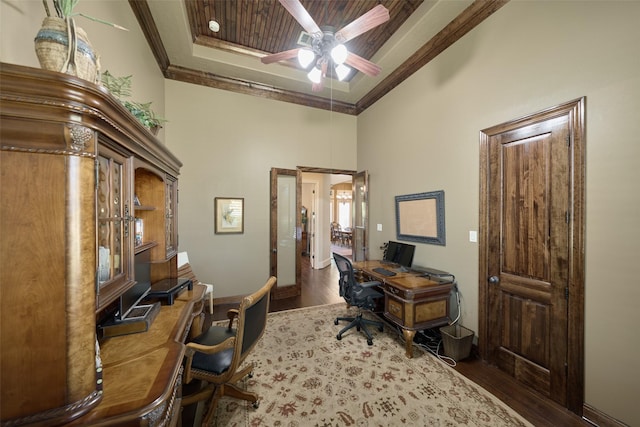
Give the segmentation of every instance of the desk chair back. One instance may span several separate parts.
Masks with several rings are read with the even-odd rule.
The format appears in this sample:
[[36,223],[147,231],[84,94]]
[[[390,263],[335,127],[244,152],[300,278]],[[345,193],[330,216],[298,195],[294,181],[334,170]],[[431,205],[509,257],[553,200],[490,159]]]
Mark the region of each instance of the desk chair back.
[[[239,389],[235,384],[253,371],[253,364],[249,364],[239,369],[245,360],[265,332],[271,291],[276,282],[276,277],[270,277],[264,286],[254,293],[243,298],[238,309],[229,310],[227,316],[229,320],[228,327],[214,325],[187,344],[184,379],[187,384],[194,379],[202,380],[210,384],[203,391],[187,396],[183,400],[183,406],[205,399],[210,398],[209,409],[205,418],[205,425],[211,421],[219,398],[226,395],[250,401],[257,407],[259,398],[256,394]],[[237,328],[233,328],[233,321],[237,317]]]
[[369,310],[374,310],[376,307],[376,300],[383,295],[374,290],[370,285],[374,284],[379,285],[379,282],[372,282],[360,283],[356,281],[353,267],[351,261],[347,258],[334,252],[333,256],[340,274],[339,281],[339,293],[349,305],[356,306]]
[[375,326],[381,333],[383,330],[383,323],[379,321],[364,318],[362,310],[375,310],[378,302],[384,295],[377,290],[381,284],[379,281],[361,282],[357,282],[355,278],[353,267],[349,259],[334,252],[333,256],[340,273],[339,284],[340,295],[344,298],[348,305],[358,307],[358,314],[352,317],[337,317],[334,322],[337,326],[340,321],[346,321],[350,323],[338,333],[336,339],[341,340],[344,333],[354,328],[366,335],[368,345],[373,345],[373,337],[366,326]]

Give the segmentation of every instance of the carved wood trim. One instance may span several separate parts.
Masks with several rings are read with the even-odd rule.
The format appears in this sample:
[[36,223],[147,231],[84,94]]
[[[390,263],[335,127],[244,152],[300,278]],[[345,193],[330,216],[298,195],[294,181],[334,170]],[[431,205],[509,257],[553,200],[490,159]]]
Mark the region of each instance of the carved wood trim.
[[[145,159],[161,169],[170,171],[177,176],[182,163],[159,141],[143,125],[139,123],[123,105],[103,88],[85,80],[69,75],[51,71],[5,63],[0,63],[0,71],[2,75],[0,82],[0,96],[3,116],[8,118],[25,119],[42,122],[44,127],[52,127],[51,123],[60,123],[67,126],[78,126],[75,116],[82,115],[82,126],[93,131],[97,131],[111,140],[120,142],[136,156]],[[3,130],[2,146],[12,146],[10,135]],[[69,151],[76,155],[81,154],[70,146]],[[131,141],[139,142],[134,145]]]

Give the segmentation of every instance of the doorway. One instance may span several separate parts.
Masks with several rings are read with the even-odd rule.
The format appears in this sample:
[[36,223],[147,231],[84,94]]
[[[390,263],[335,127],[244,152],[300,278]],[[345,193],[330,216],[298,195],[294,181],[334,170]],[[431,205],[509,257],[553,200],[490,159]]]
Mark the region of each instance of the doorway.
[[328,235],[330,239],[331,253],[337,253],[351,259],[352,251],[353,221],[353,181],[352,176],[346,175],[332,175],[329,196],[329,231]]
[[480,142],[480,167],[479,345],[482,358],[497,366],[518,380],[576,413],[581,414],[584,396],[584,255],[585,97],[535,114],[483,130]]
[[[362,185],[358,187],[356,203],[360,208],[352,209],[353,223],[358,225],[356,237],[352,242],[356,248],[361,247],[359,252],[364,253],[367,239],[367,207],[368,175],[365,171],[358,173],[354,171],[304,167],[299,167],[294,170],[275,168],[271,169],[271,251],[270,272],[279,278],[277,286],[272,295],[275,300],[301,296],[302,282],[301,270],[311,264],[304,256],[307,247],[315,270],[331,266],[332,261],[330,244],[328,199],[329,185],[321,184],[314,186],[312,181],[310,187],[315,194],[309,199],[305,199],[302,194],[303,183],[302,174],[307,173],[322,177],[320,182],[326,181],[325,176],[343,175],[349,177],[360,177],[353,183],[362,181]],[[290,280],[281,281],[278,274],[282,271]],[[307,230],[304,237],[307,241],[303,243],[303,230]],[[302,204],[303,199],[312,209]],[[303,213],[307,223],[303,225]]]

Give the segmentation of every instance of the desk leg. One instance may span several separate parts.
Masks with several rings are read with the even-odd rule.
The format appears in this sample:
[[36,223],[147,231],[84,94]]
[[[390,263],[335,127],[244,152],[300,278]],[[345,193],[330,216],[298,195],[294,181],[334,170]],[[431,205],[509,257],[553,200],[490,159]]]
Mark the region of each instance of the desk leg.
[[413,356],[413,342],[416,332],[415,330],[411,330],[403,329],[403,335],[405,340],[405,344],[406,348],[405,347],[407,359],[408,358],[412,358]]

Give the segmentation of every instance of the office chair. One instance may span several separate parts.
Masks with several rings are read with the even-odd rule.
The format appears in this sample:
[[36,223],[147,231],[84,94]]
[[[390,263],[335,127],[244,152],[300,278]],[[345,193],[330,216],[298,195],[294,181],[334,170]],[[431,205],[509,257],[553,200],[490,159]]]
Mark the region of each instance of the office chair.
[[359,309],[356,317],[337,317],[334,323],[338,325],[339,321],[346,321],[351,322],[338,333],[337,339],[341,340],[343,335],[346,331],[355,327],[366,335],[368,345],[373,345],[373,339],[366,326],[369,325],[377,327],[381,333],[383,330],[383,322],[379,321],[374,321],[363,318],[363,309],[367,310],[371,310],[375,309],[377,300],[384,296],[374,288],[382,284],[376,281],[364,282],[356,282],[354,274],[353,267],[349,259],[336,253],[332,253],[340,274],[339,283],[339,290],[340,294],[345,300],[349,306],[355,306]]
[[[235,384],[247,375],[252,376],[253,367],[252,363],[239,370],[241,365],[262,336],[266,326],[271,291],[276,281],[276,277],[270,277],[264,286],[254,293],[243,298],[238,309],[230,309],[227,314],[229,321],[228,326],[212,326],[187,344],[184,375],[185,385],[196,379],[205,381],[205,388],[182,398],[182,407],[187,406],[205,399],[209,399],[209,407],[206,413],[203,425],[210,425],[214,416],[218,401],[223,395],[253,402],[254,409],[259,406],[259,398],[257,394],[240,389]],[[233,321],[237,318],[237,329],[232,329]]]

